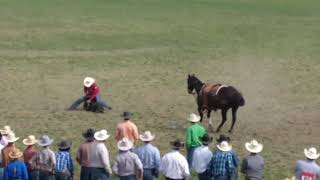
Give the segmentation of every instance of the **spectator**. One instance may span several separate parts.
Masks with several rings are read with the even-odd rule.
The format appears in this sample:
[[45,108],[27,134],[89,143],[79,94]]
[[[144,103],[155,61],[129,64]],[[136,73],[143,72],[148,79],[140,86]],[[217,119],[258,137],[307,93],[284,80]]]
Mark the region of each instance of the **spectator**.
[[7,134],[7,139],[8,145],[4,148],[3,148],[1,152],[2,158],[2,163],[1,165],[3,168],[7,166],[9,162],[9,154],[15,147],[14,142],[16,142],[19,138],[18,136],[17,138],[13,132],[9,132],[8,136]]
[[200,140],[205,133],[205,128],[198,123],[200,121],[200,117],[197,115],[193,113],[189,115],[188,121],[190,121],[192,126],[187,129],[186,138],[187,156],[187,160],[189,168],[191,169],[192,165],[193,154],[195,149],[200,146],[201,146],[201,140]]
[[110,166],[109,157],[109,153],[107,148],[104,143],[106,142],[106,141],[110,136],[107,132],[107,131],[103,129],[104,130],[99,131],[94,134],[94,137],[97,142],[96,142],[93,151],[92,149],[92,153],[90,156],[90,167],[92,167],[93,175],[94,179],[105,180],[106,180],[112,175],[112,171]]
[[188,164],[186,158],[178,151],[185,145],[180,140],[176,140],[173,142],[171,142],[172,148],[173,150],[163,156],[159,170],[166,178],[166,180],[187,180],[190,175]]
[[[235,174],[231,177],[231,180],[237,180],[238,178],[238,168],[240,161],[240,160],[235,151],[233,150],[229,151],[231,152],[233,158],[233,162],[235,167],[235,172],[234,170]],[[216,138],[217,143],[220,144],[222,143],[220,142],[226,141],[230,144],[231,139],[228,136],[221,134],[217,140]]]
[[69,152],[70,150],[71,144],[72,143],[65,140],[63,140],[58,144],[59,148],[59,151],[55,153],[56,161],[55,176],[55,180],[64,180],[73,179],[74,173],[74,169],[72,157]]
[[295,169],[295,174],[296,180],[302,180],[306,179],[315,180],[320,177],[320,169],[319,165],[316,164],[315,160],[319,158],[320,154],[318,153],[316,148],[312,147],[308,149],[304,149],[304,153],[306,157],[306,159],[297,161]]
[[217,145],[218,150],[216,150],[213,154],[212,160],[210,162],[208,168],[208,170],[210,174],[214,179],[215,180],[227,180],[231,179],[235,172],[235,167],[233,161],[232,152],[231,154],[232,147],[227,141],[220,142],[222,143]]
[[9,156],[11,160],[9,164],[6,167],[4,171],[3,180],[28,180],[28,177],[27,168],[24,162],[18,159],[24,154],[19,150],[20,149],[14,148],[11,152],[10,150]]
[[91,102],[95,102],[100,106],[98,107],[108,108],[109,110],[113,109],[111,107],[107,105],[107,103],[103,101],[100,95],[100,88],[95,81],[96,80],[90,77],[86,77],[84,80],[84,93],[85,95],[74,102],[69,108],[69,110],[74,110],[82,103],[87,101]]
[[[0,165],[2,164],[2,157],[1,152],[2,150],[5,146],[0,143]],[[4,167],[0,167],[0,180],[2,180],[3,177]],[[5,138],[1,133],[0,131],[0,142],[1,142],[3,138]]]
[[263,145],[259,143],[255,140],[253,140],[249,143],[246,143],[245,146],[246,150],[250,152],[250,155],[246,156],[242,162],[241,171],[245,176],[245,180],[262,180],[263,174],[264,165],[264,161],[263,157],[258,154],[263,150]]
[[133,144],[129,139],[125,138],[120,141],[119,141],[117,145],[118,145],[119,152],[114,163],[113,168],[114,173],[117,174],[120,178],[120,180],[136,180],[138,176],[138,180],[142,180],[143,172],[143,166],[138,156],[129,150],[133,148]]
[[37,154],[37,150],[34,147],[34,146],[38,141],[35,137],[34,135],[30,135],[25,139],[23,139],[23,144],[27,146],[23,153],[24,161],[27,167],[29,180],[38,180],[39,172],[35,169],[33,169],[30,162],[33,157]]
[[9,133],[14,132],[12,131],[10,126],[6,125],[7,126],[3,126],[5,127],[1,130],[0,131],[3,137],[0,142],[0,145],[1,143],[4,147],[7,146],[8,142],[7,143],[7,138],[6,138]]
[[38,145],[42,147],[43,149],[36,154],[31,160],[31,167],[39,171],[39,180],[53,180],[55,179],[54,172],[55,174],[56,160],[55,155],[53,151],[50,149],[50,145],[52,144],[54,140],[49,138],[47,135],[43,135],[40,139],[39,138]]
[[198,175],[198,179],[201,180],[211,180],[210,174],[209,173],[206,169],[213,155],[208,146],[212,141],[212,136],[211,138],[208,134],[204,134],[201,140],[202,144],[203,145],[195,149],[193,158],[192,167],[194,168]]
[[115,135],[115,139],[118,141],[123,140],[121,139],[126,138],[128,139],[132,142],[134,143],[138,140],[139,136],[138,129],[136,125],[131,121],[131,113],[129,112],[122,112],[124,113],[120,116],[123,118],[123,122],[120,122],[117,127]]
[[144,142],[144,145],[135,149],[135,153],[137,154],[143,165],[143,180],[155,180],[158,176],[159,168],[161,160],[159,149],[151,144],[151,140],[152,142],[156,136],[152,135],[150,131],[147,131],[143,133],[145,134],[140,135],[140,140]]
[[94,130],[90,128],[84,133],[83,134],[84,139],[85,137],[85,142],[82,144],[80,146],[77,153],[76,160],[80,165],[81,167],[80,180],[88,180],[92,175],[94,172],[94,171],[91,167],[91,156],[96,146],[96,143],[94,138],[95,130]]

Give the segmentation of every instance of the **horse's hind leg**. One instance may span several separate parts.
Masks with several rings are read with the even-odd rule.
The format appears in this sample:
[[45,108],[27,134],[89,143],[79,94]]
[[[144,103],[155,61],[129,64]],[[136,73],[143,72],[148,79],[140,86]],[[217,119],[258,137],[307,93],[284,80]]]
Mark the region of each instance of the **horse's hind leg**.
[[229,132],[232,132],[234,126],[236,121],[236,115],[238,108],[239,107],[233,107],[232,110],[232,124],[230,129]]
[[211,110],[208,110],[207,114],[207,118],[209,122],[209,127],[211,132],[213,132],[212,122],[211,117]]
[[218,127],[216,131],[219,132],[222,126],[223,126],[227,119],[227,115],[226,117],[228,109],[221,109],[222,121]]
[[198,110],[200,117],[200,122],[202,122],[203,117],[203,113],[201,107],[202,106],[198,106]]

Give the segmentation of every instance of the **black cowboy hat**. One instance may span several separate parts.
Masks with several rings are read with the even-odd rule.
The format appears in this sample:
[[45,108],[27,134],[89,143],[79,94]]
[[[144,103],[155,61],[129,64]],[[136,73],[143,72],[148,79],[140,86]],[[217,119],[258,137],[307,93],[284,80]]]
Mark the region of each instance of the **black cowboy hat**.
[[231,139],[229,139],[231,138],[223,134],[221,134],[219,138],[215,140],[219,143],[222,143],[220,142],[225,141],[230,142]]
[[202,138],[201,139],[202,144],[206,145],[210,144],[213,140],[213,137],[211,137],[207,134],[204,134]]
[[82,134],[84,138],[89,139],[94,139],[95,130],[91,128],[88,128],[90,129],[86,129],[88,130]]
[[126,111],[124,112],[120,115],[120,116],[125,119],[130,119],[132,114],[130,112]]
[[73,143],[66,140],[62,140],[58,145],[59,146],[59,150],[65,150],[70,148],[72,144]]
[[172,148],[179,148],[184,147],[184,143],[178,139],[169,143],[174,147]]

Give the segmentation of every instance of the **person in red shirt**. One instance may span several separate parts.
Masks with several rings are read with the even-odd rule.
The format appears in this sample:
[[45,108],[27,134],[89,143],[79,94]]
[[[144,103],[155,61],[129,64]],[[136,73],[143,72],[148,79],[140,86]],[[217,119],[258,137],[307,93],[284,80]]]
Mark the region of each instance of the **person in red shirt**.
[[85,102],[92,103],[97,103],[98,106],[104,108],[108,108],[109,110],[113,109],[109,106],[108,106],[106,102],[101,99],[100,92],[100,88],[97,84],[94,79],[90,77],[86,77],[84,80],[84,93],[85,95],[74,102],[69,108],[69,110],[75,110],[80,104]]

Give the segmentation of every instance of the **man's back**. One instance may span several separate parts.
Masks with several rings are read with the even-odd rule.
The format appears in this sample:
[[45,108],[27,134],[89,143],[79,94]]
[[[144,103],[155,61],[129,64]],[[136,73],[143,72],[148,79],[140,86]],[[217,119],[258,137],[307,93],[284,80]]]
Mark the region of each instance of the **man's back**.
[[135,142],[137,139],[138,141],[138,135],[139,137],[137,126],[129,120],[127,120],[118,124],[115,137],[116,140],[119,141],[124,138],[128,138],[130,141]]
[[309,160],[299,160],[298,162],[297,160],[295,172],[296,176],[296,180],[301,180],[301,177],[303,173],[309,173],[313,174],[317,177],[320,177],[320,168],[316,163],[315,161]]
[[180,151],[172,151],[168,153],[162,158],[162,162],[160,167],[160,171],[167,177],[173,179],[182,179],[185,177],[190,175],[189,169],[187,161],[184,156],[183,156],[178,152]]
[[154,169],[154,168],[158,169],[160,165],[160,153],[158,149],[154,146],[151,144],[149,143],[137,148],[134,152],[137,154],[143,165],[143,168],[146,169]]

